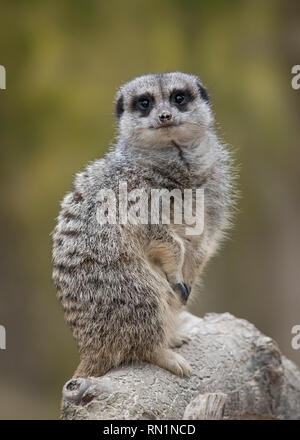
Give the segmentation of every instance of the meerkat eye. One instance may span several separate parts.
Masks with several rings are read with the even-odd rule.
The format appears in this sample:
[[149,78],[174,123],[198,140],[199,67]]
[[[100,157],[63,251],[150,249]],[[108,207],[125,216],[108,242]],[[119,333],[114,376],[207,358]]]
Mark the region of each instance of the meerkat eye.
[[181,105],[185,103],[185,95],[181,93],[179,93],[175,95],[174,100],[176,103],[177,104]]
[[138,102],[138,106],[139,106],[141,110],[147,110],[150,105],[150,100],[147,98],[140,98]]
[[145,94],[137,96],[136,95],[132,101],[132,110],[137,111],[139,111],[140,115],[140,117],[143,117],[148,116],[152,109],[154,105],[155,101],[153,96],[148,93]]
[[187,110],[187,104],[194,99],[193,95],[192,94],[189,90],[180,90],[176,89],[178,90],[173,90],[173,91],[170,96],[170,103],[176,106],[179,110],[183,112]]

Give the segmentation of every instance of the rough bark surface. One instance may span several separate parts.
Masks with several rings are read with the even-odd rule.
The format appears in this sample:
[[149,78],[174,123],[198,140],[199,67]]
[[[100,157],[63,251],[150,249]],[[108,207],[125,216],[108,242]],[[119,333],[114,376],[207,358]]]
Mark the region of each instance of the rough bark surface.
[[300,419],[300,370],[290,361],[282,355],[275,341],[259,332],[251,323],[228,314],[208,314],[202,319],[185,312],[183,316],[182,330],[190,334],[190,342],[177,349],[192,365],[192,375],[188,378],[180,378],[158,367],[146,363],[134,364],[113,370],[103,377],[71,380],[64,385],[63,394],[62,419],[69,419],[184,419],[188,420],[207,419]]

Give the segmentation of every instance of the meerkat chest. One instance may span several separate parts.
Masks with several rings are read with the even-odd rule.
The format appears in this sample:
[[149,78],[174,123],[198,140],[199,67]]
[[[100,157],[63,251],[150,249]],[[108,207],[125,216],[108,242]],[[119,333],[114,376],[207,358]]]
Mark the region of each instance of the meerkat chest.
[[[196,251],[201,245],[203,237],[203,233],[195,234],[193,234],[187,233],[187,229],[189,233],[190,226],[189,226],[185,224],[170,224],[168,226],[172,232],[184,246],[186,252],[190,250],[191,251]],[[193,228],[190,229],[194,232],[196,230]]]
[[175,233],[183,242],[187,246],[196,249],[201,243],[204,232],[204,191],[201,189],[186,189],[182,190],[178,190],[178,195],[177,193],[172,197],[170,205],[170,227],[173,233]]

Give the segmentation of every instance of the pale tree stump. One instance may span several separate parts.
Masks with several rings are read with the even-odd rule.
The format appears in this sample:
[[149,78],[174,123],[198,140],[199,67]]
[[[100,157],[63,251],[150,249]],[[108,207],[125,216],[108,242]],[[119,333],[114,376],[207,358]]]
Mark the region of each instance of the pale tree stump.
[[111,371],[103,377],[71,380],[64,385],[63,394],[62,419],[98,419],[160,420],[232,419],[300,419],[300,371],[295,364],[282,355],[275,341],[259,332],[253,325],[245,320],[236,318],[229,314],[208,314],[202,320],[184,311],[183,316],[182,329],[191,336],[190,342],[177,349],[192,365],[192,375],[188,378],[180,378],[158,367],[146,363],[129,365]]

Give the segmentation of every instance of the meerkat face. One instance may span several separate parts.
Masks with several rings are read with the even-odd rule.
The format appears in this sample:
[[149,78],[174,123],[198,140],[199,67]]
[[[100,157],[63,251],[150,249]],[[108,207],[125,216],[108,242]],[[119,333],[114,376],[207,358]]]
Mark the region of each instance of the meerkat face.
[[209,102],[208,94],[199,79],[195,76],[177,72],[159,74],[151,74],[139,77],[122,86],[117,95],[116,102],[116,113],[119,125],[120,136],[132,145],[143,147],[159,147],[168,145],[173,141],[189,145],[202,138],[213,124],[213,118]]

